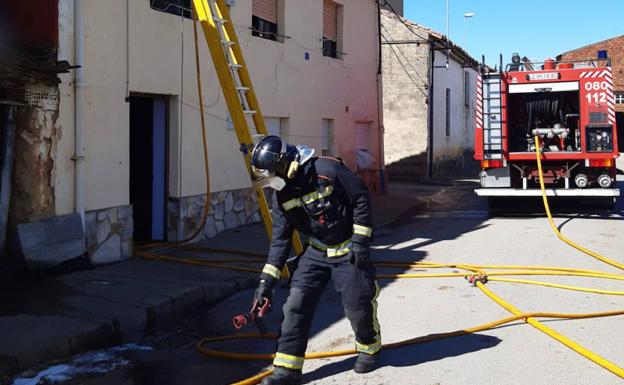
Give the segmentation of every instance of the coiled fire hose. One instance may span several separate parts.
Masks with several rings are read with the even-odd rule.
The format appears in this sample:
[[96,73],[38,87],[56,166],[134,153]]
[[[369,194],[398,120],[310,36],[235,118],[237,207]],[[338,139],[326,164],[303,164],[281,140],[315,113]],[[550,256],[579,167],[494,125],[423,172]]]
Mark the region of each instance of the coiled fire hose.
[[[503,319],[461,330],[419,337],[384,345],[383,349],[391,349],[484,331],[518,320],[523,320],[576,352],[620,377],[624,379],[624,369],[582,346],[541,323],[537,318],[582,319],[624,315],[624,310],[592,313],[573,314],[538,312],[524,313],[492,292],[485,284],[486,281],[517,283],[534,285],[606,295],[624,295],[624,291],[612,291],[521,279],[499,278],[503,276],[526,276],[531,275],[550,276],[569,276],[590,277],[624,281],[624,275],[586,269],[542,266],[494,265],[449,264],[429,262],[404,262],[384,261],[375,264],[379,268],[403,268],[407,269],[422,268],[432,269],[449,268],[464,270],[468,273],[458,273],[378,274],[379,279],[454,278],[471,277],[471,282],[490,298],[513,315]],[[229,252],[246,256],[242,258],[236,258],[206,261],[200,258],[174,258],[146,251],[139,251],[140,255],[148,259],[169,261],[246,272],[260,272],[260,269],[241,266],[234,266],[228,263],[264,263],[265,259],[262,255],[253,253],[190,247],[186,248],[192,251],[210,251]],[[202,339],[197,344],[197,350],[206,356],[236,360],[255,361],[260,360],[271,361],[275,354],[240,353],[215,350],[207,347],[210,343],[244,339],[276,339],[276,334],[243,333]],[[544,186],[539,144],[536,148],[536,156],[543,201],[549,224],[559,239],[580,251],[610,265],[624,270],[623,265],[575,243],[563,235],[557,228],[553,220]],[[354,349],[337,351],[308,353],[305,359],[315,359],[357,354]],[[271,374],[273,370],[268,370],[231,385],[251,385],[259,383],[261,379]],[[540,144],[537,136],[536,143]]]

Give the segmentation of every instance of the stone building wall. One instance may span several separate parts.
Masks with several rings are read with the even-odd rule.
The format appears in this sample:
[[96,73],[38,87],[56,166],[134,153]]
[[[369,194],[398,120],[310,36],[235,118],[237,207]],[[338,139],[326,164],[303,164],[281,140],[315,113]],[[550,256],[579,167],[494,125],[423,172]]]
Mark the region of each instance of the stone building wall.
[[61,136],[61,130],[57,123],[59,106],[58,87],[50,87],[43,85],[32,85],[26,90],[25,95],[26,106],[18,108],[16,127],[14,170],[12,183],[11,210],[10,218],[12,226],[22,223],[35,222],[54,215],[54,177],[57,143]]
[[91,261],[95,265],[108,264],[121,261],[132,256],[133,229],[132,206],[121,206],[105,209],[92,211],[85,213],[85,229],[88,255]]
[[[258,199],[254,189],[247,189],[227,191],[212,193],[210,197],[210,208],[206,224],[200,235],[192,241],[196,242],[213,237],[222,232],[231,229],[261,221],[258,209]],[[205,195],[170,199],[168,206],[168,241],[174,241],[187,239],[200,225],[206,201]]]
[[[428,34],[423,31],[420,38],[411,31],[391,12],[382,11],[383,94],[384,138],[386,173],[390,180],[419,180],[427,178],[428,119],[429,105],[428,106],[429,53]],[[414,41],[421,39],[422,43]],[[418,28],[414,25],[414,31]]]

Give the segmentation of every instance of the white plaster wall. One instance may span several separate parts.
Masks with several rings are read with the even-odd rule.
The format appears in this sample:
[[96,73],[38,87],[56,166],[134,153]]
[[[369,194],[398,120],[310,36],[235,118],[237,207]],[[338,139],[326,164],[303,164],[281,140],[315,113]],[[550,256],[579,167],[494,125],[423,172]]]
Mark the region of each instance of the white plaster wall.
[[[58,215],[72,213],[75,207],[74,202],[74,161],[71,159],[74,153],[74,95],[73,70],[68,73],[59,74],[59,114],[57,123],[60,136],[57,145],[57,153],[54,167],[55,173],[54,183],[55,199],[55,210]],[[73,26],[74,22],[74,0],[59,1],[59,41],[58,56],[59,60],[66,60],[70,63],[75,63],[74,56]]]
[[[433,128],[433,156],[434,162],[449,159],[463,157],[464,151],[471,150],[474,146],[475,87],[477,74],[475,70],[470,68],[462,68],[461,64],[451,59],[448,69],[436,67],[434,75],[434,94],[433,101],[434,105]],[[446,136],[446,88],[451,88],[450,136]],[[464,92],[463,75],[464,71],[468,71],[470,75],[470,94],[469,107],[464,106]],[[435,66],[443,66],[446,62],[446,55],[440,51],[435,51]]]
[[[170,95],[169,192],[170,196],[188,196],[205,193],[193,44],[193,26],[190,20],[151,9],[148,0],[83,0],[85,4],[85,46],[87,171],[86,205],[88,210],[129,204],[129,104],[125,102],[126,92]],[[263,112],[267,116],[289,118],[288,140],[316,147],[321,145],[321,123],[323,118],[334,118],[336,153],[353,166],[354,125],[360,120],[370,121],[370,151],[378,158],[377,63],[376,3],[372,1],[348,0],[337,1],[344,5],[344,60],[322,57],[322,1],[290,0],[286,2],[284,32],[290,38],[281,43],[250,36],[251,0],[237,0],[232,14]],[[249,183],[234,131],[228,129],[227,110],[200,29],[200,46],[206,111],[212,192],[249,187]],[[70,76],[63,76],[60,118],[63,134],[58,150],[67,158],[73,154],[73,92]],[[72,212],[74,169],[71,160],[57,163],[56,183],[57,215]],[[73,39],[72,18],[60,16],[61,39]],[[72,61],[73,49],[61,50],[60,58]],[[304,60],[304,52],[309,52],[310,60]],[[125,25],[129,10],[130,26]]]

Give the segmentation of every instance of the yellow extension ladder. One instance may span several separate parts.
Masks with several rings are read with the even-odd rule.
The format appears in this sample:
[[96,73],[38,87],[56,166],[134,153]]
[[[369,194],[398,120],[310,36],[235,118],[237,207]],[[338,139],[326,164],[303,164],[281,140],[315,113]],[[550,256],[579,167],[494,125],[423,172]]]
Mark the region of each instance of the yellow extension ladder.
[[[202,27],[227,105],[240,145],[240,149],[244,156],[247,168],[250,173],[251,150],[253,146],[253,141],[249,127],[253,125],[257,133],[263,135],[268,135],[265,123],[238,40],[228,7],[225,0],[193,0],[194,8],[198,19]],[[259,207],[264,225],[270,239],[272,232],[272,222],[266,197],[262,188],[256,188]],[[296,254],[302,254],[303,248],[298,233],[294,232],[292,241]]]

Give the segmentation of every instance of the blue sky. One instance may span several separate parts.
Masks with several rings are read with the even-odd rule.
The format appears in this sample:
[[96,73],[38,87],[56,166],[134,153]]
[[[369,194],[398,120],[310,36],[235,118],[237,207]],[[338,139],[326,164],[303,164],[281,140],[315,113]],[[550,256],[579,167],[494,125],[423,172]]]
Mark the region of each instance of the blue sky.
[[[553,57],[560,53],[609,38],[624,34],[624,0],[449,0],[450,8],[450,38],[469,52],[472,56],[480,61],[481,55],[485,54],[487,63],[491,65],[498,63],[498,56],[501,52],[505,63],[509,62],[512,52],[518,52],[523,56],[541,61],[548,56]],[[404,0],[405,18],[446,34],[446,0]],[[467,20],[467,43],[464,34],[464,13],[473,12],[475,16]]]

